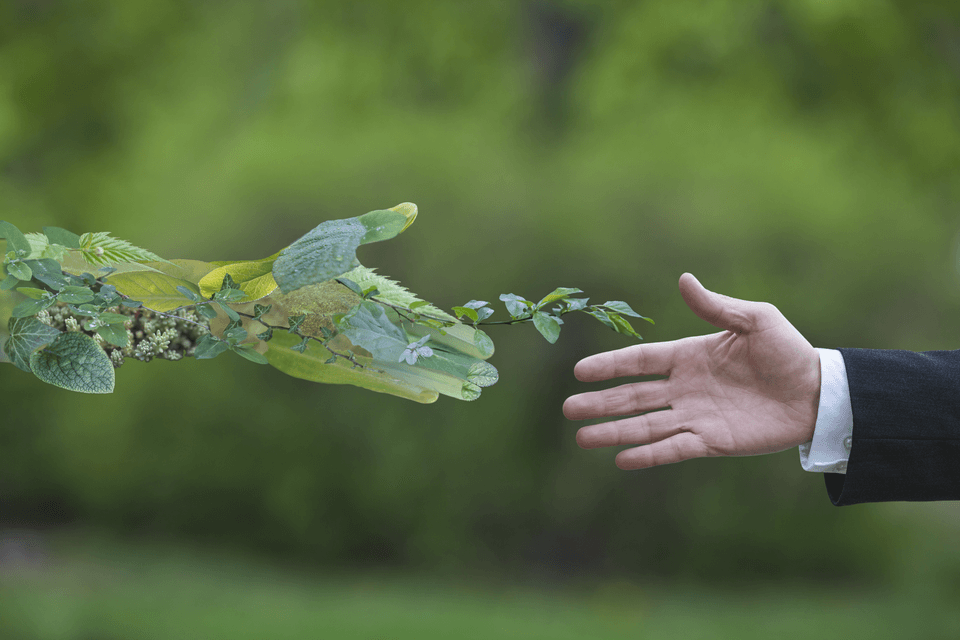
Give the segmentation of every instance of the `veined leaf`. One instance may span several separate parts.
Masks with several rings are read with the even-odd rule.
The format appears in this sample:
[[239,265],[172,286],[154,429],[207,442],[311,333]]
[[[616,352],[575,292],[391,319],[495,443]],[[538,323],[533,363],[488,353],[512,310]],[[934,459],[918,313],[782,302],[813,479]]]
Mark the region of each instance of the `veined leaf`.
[[176,287],[181,286],[199,294],[199,287],[192,282],[159,272],[153,271],[134,271],[111,274],[109,278],[110,284],[114,285],[119,293],[123,294],[143,303],[143,307],[158,311],[165,312],[173,310],[191,303]]
[[455,317],[421,299],[397,282],[385,276],[376,273],[375,270],[361,265],[353,270],[343,274],[343,278],[348,279],[356,283],[362,291],[375,286],[379,292],[375,297],[379,300],[404,308],[414,310],[419,314],[430,316],[446,321],[455,321]]
[[162,258],[151,252],[123,240],[111,237],[107,231],[81,234],[79,242],[82,255],[88,264],[98,266],[105,266],[128,262],[155,261],[165,262]]
[[405,203],[389,209],[372,211],[359,217],[324,222],[283,250],[273,265],[273,275],[282,292],[290,292],[305,286],[326,281],[341,275],[359,266],[355,251],[360,245],[391,239],[410,226],[417,215],[416,205]]
[[534,324],[537,329],[549,343],[554,344],[558,339],[560,332],[560,326],[557,318],[539,311],[534,313],[533,320]]
[[68,390],[86,393],[112,393],[115,385],[115,371],[110,359],[93,338],[78,332],[61,333],[48,347],[30,354],[30,367],[34,374],[43,381]]
[[199,282],[200,292],[204,297],[209,298],[219,291],[226,275],[230,275],[233,280],[246,295],[238,302],[247,302],[260,299],[268,295],[278,287],[271,271],[276,255],[262,260],[239,262],[219,267],[205,275]]
[[38,349],[52,342],[60,335],[60,331],[39,321],[34,317],[27,317],[23,318],[11,318],[8,323],[8,329],[10,336],[4,345],[4,351],[15,366],[27,372],[31,372],[29,361],[31,354]]

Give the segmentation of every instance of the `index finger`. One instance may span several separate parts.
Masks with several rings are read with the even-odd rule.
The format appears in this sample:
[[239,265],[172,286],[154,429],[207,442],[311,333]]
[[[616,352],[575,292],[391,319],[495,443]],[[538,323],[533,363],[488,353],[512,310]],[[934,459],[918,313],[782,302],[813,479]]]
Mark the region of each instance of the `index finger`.
[[593,355],[583,359],[575,365],[574,372],[577,379],[584,382],[601,381],[619,377],[647,375],[668,375],[674,365],[676,342],[661,342],[633,346]]

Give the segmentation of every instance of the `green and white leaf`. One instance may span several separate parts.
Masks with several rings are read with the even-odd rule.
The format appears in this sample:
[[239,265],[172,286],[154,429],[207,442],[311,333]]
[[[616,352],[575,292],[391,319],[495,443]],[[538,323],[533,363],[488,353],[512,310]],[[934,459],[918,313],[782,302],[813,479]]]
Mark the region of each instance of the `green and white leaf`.
[[72,391],[97,394],[112,393],[115,385],[115,371],[110,359],[94,339],[80,332],[61,333],[48,347],[30,354],[30,368],[37,377],[47,383]]
[[29,360],[32,353],[38,349],[51,343],[60,335],[60,331],[39,321],[34,317],[25,317],[23,318],[11,318],[8,323],[9,337],[4,345],[4,351],[14,365],[26,372],[31,372]]

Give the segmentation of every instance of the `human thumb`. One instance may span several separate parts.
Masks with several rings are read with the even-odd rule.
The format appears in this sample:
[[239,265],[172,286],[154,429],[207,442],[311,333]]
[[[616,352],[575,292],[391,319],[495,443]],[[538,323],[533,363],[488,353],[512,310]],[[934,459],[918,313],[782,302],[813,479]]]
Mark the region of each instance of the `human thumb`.
[[720,329],[728,330],[738,333],[743,333],[753,326],[753,321],[758,303],[734,298],[707,290],[691,273],[685,273],[680,277],[679,284],[680,292],[685,302],[697,316]]

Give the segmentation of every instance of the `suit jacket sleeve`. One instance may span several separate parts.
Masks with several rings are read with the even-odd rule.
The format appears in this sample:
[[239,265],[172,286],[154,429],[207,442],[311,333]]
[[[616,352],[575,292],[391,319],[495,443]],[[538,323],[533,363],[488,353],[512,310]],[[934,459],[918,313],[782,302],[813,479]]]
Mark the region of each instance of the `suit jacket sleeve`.
[[853,417],[852,445],[846,474],[824,473],[827,490],[833,504],[840,506],[866,502],[905,501],[960,500],[960,350],[920,352],[841,348],[849,384]]

